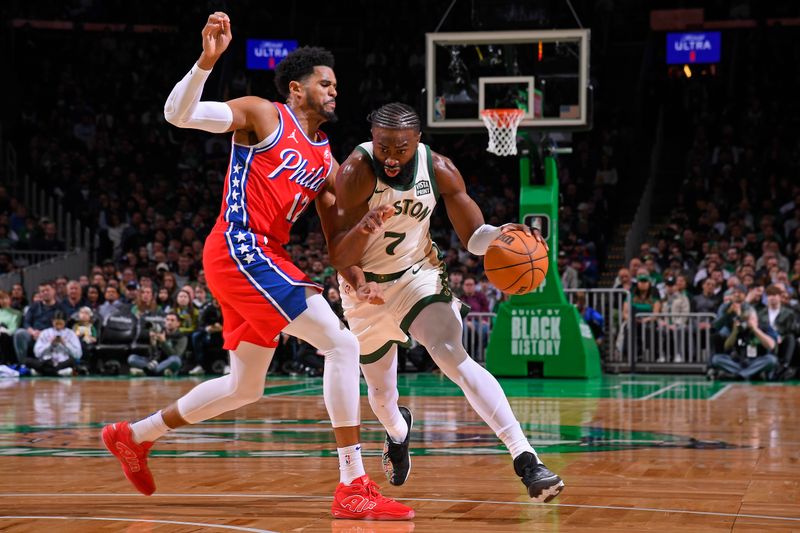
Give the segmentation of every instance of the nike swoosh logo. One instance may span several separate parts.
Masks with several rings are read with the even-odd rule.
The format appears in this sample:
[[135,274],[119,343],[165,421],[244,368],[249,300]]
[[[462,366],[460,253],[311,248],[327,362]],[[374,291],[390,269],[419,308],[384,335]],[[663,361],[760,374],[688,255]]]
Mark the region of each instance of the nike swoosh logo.
[[412,268],[412,272],[411,270],[412,275],[414,275],[418,272],[419,272],[423,265],[421,264],[415,269]]
[[374,191],[375,194],[381,194],[381,193],[386,191],[389,188],[385,188],[381,190],[380,190],[376,188]]

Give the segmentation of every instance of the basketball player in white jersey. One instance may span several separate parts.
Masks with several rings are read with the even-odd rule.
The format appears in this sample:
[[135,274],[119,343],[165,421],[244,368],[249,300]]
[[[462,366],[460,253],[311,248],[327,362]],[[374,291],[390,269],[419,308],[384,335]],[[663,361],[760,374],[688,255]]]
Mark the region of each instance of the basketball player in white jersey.
[[[390,103],[371,113],[372,142],[361,143],[341,166],[334,183],[338,212],[336,234],[329,241],[331,260],[341,274],[343,308],[350,328],[359,339],[362,371],[367,381],[370,406],[387,431],[383,462],[390,484],[403,485],[410,472],[409,439],[413,421],[409,409],[397,406],[397,345],[409,342],[409,334],[425,347],[441,370],[462,389],[469,403],[510,450],[515,471],[534,500],[548,502],[564,488],[563,480],[544,466],[527,440],[497,380],[469,356],[462,345],[462,314],[467,310],[449,290],[445,269],[429,233],[430,217],[440,195],[459,238],[474,255],[484,255],[491,241],[503,232],[517,229],[530,234],[530,229],[520,224],[507,224],[499,228],[485,224],[480,208],[467,194],[463,178],[452,162],[420,142],[420,119],[414,110],[405,104]],[[534,237],[546,245],[539,232]]]

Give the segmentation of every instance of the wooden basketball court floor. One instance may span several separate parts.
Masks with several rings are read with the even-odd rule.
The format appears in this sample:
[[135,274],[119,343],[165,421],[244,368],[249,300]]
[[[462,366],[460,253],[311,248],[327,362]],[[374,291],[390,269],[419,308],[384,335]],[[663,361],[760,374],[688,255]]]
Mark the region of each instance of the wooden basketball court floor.
[[103,379],[97,378],[0,380],[0,532],[59,532],[120,531],[130,533],[214,531],[371,533],[389,532],[658,531],[723,532],[800,531],[800,389],[794,384],[711,383],[694,376],[608,376],[594,380],[501,380],[514,410],[546,464],[564,478],[567,488],[553,504],[532,504],[512,470],[510,457],[465,401],[459,390],[442,376],[400,375],[401,401],[414,411],[413,473],[404,487],[391,487],[383,478],[379,455],[384,435],[363,397],[365,463],[368,472],[385,493],[414,507],[418,516],[411,522],[334,521],[328,512],[338,475],[335,447],[321,396],[321,379],[269,378],[262,401],[216,420],[176,431],[155,446],[151,462],[159,491],[149,498],[137,494],[124,478],[116,462],[100,445],[99,430],[106,422],[145,416],[195,385],[197,379]]

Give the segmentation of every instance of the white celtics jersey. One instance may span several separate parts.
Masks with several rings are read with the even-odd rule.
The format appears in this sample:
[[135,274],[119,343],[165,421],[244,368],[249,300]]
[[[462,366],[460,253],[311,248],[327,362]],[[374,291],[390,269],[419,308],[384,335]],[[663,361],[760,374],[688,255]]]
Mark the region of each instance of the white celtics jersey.
[[[364,271],[376,274],[390,274],[402,271],[423,260],[431,250],[430,219],[436,205],[438,190],[434,174],[430,146],[420,143],[417,150],[416,158],[408,163],[416,166],[412,183],[404,188],[390,185],[377,178],[375,190],[369,200],[369,209],[389,204],[395,208],[394,216],[385,221],[381,232],[371,236],[360,265]],[[374,163],[372,142],[366,142],[356,148],[370,157]]]

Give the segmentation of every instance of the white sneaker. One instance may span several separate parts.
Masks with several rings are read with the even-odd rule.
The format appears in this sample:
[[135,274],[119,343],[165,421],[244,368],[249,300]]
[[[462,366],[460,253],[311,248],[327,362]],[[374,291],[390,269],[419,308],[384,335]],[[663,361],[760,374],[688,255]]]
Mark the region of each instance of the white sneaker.
[[661,355],[656,359],[656,363],[665,363],[666,361],[666,360],[665,356]]
[[64,377],[69,377],[73,375],[73,368],[69,367],[68,368],[64,368],[57,371],[58,375]]
[[676,363],[683,363],[684,361],[684,359],[682,355],[680,354],[676,354],[673,361]]
[[201,365],[197,365],[188,372],[189,375],[195,376],[200,375],[204,375],[205,373],[204,369]]
[[38,371],[32,368],[30,370],[30,376],[33,377],[37,377],[41,375]]
[[139,368],[131,367],[129,371],[129,375],[134,376],[141,376],[145,375],[145,371]]
[[165,377],[172,377],[176,375],[176,373],[173,369],[169,368],[168,368],[164,370],[163,375]]
[[4,365],[0,365],[0,377],[19,377],[19,372],[8,366],[3,364]]

